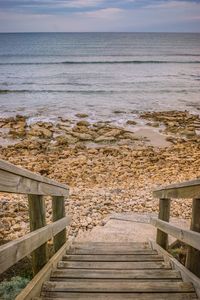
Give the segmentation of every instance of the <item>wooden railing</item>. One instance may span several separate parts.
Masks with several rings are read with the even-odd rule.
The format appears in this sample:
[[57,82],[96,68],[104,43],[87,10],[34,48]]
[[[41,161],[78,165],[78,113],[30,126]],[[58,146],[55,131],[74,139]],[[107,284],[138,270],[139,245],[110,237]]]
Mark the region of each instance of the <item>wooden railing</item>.
[[[159,198],[159,214],[158,219],[152,218],[151,220],[151,224],[157,227],[157,233],[156,242],[162,247],[167,250],[168,246],[168,234],[183,242],[188,245],[188,248],[186,260],[186,267],[196,275],[200,278],[200,181],[198,178],[197,180],[189,181],[178,184],[170,185],[164,188],[159,189],[153,192],[154,197]],[[173,225],[169,224],[171,198],[184,199],[188,199],[193,198],[192,207],[192,213],[190,230],[181,229]]]
[[[0,273],[2,273],[10,267],[29,254],[32,253],[32,265],[34,276],[48,261],[47,241],[53,238],[54,248],[56,253],[66,241],[66,226],[70,223],[70,218],[65,216],[65,210],[64,199],[68,194],[68,187],[65,185],[36,174],[4,161],[0,159],[0,192],[4,192],[22,194],[27,194],[29,207],[30,228],[31,232],[23,237],[8,243],[0,247]],[[52,215],[53,223],[46,225],[46,215],[44,195],[52,196]]]

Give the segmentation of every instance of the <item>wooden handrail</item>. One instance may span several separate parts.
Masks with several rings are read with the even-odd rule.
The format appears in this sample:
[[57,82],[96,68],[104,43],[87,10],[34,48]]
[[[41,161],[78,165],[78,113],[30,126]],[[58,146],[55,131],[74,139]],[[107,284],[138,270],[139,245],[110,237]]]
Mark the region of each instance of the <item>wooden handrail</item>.
[[[200,233],[200,179],[195,179],[197,180],[188,181],[163,187],[153,191],[153,196],[159,199],[159,219],[163,221],[157,221],[157,235],[156,240],[159,245],[165,249],[169,248],[168,247],[168,229],[172,233],[174,233],[175,228],[169,227],[173,225],[166,225],[166,222],[169,222],[170,214],[170,204],[172,198],[183,199],[193,199],[192,204],[192,208],[191,227],[190,225],[191,232],[194,232],[193,236],[199,236],[195,232]],[[189,245],[186,260],[186,267],[196,275],[200,277],[200,250],[196,243],[194,246],[194,241],[190,241],[191,236],[188,232],[184,231],[184,233],[187,238],[187,241]],[[178,234],[181,241],[181,234],[183,231],[179,231],[176,228],[176,234]],[[196,241],[198,243],[198,237]]]
[[2,273],[10,267],[26,256],[28,255],[47,241],[52,238],[69,224],[70,220],[69,216],[64,218],[32,232],[16,240],[10,242],[4,245],[0,246],[0,273]]
[[[0,247],[0,269],[2,273],[8,268],[27,255],[32,251],[32,259],[33,273],[37,274],[40,270],[48,261],[47,242],[50,238],[54,237],[54,249],[56,253],[66,241],[66,227],[69,223],[69,218],[65,218],[65,200],[64,196],[68,196],[69,192],[68,186],[21,168],[14,165],[6,161],[0,160],[0,192],[4,192],[22,194],[27,194],[29,206],[30,228],[32,232],[24,237]],[[53,223],[46,226],[46,216],[45,201],[43,197],[46,195],[52,196],[52,211]]]
[[156,218],[151,218],[150,221],[151,224],[162,231],[172,236],[186,244],[191,246],[195,248],[196,249],[200,250],[200,233],[195,232],[191,230],[188,230],[182,229],[167,222],[163,221],[162,221]]
[[182,198],[199,198],[200,196],[200,179],[195,179],[197,180],[188,181],[180,183],[169,185],[165,187],[162,187],[153,191],[153,196],[156,198],[177,198],[175,199]]
[[69,188],[65,185],[39,175],[29,171],[16,166],[10,163],[0,160],[0,191],[2,192],[26,194],[46,195],[57,196],[67,196],[69,192]]

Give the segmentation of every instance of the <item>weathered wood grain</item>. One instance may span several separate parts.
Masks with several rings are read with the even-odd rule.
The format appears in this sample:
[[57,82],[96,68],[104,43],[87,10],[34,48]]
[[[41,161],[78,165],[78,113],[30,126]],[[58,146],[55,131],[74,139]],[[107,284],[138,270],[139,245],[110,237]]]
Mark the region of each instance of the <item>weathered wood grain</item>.
[[0,170],[6,171],[10,173],[12,173],[16,175],[20,175],[20,176],[35,180],[40,182],[47,183],[54,186],[63,188],[68,190],[68,188],[67,186],[63,184],[53,180],[40,175],[27,170],[23,168],[10,163],[4,160],[0,159]]
[[98,249],[93,248],[87,249],[74,248],[72,247],[66,252],[67,254],[78,255],[142,255],[140,254],[149,255],[153,255],[158,253],[154,250],[148,249],[141,249],[143,250],[137,249],[127,248],[121,250],[117,248],[113,249],[114,248],[107,248],[106,250],[102,248]]
[[179,272],[175,270],[156,269],[152,270],[123,270],[101,269],[57,269],[51,273],[51,279],[55,278],[57,278],[59,282],[59,278],[83,278],[90,279],[88,278],[105,279],[110,279],[114,278],[119,279],[160,279],[181,279],[181,277],[180,272]]
[[93,299],[100,300],[132,300],[136,299],[141,300],[186,300],[197,299],[196,294],[194,293],[140,293],[69,293],[49,292],[51,293],[46,293],[46,296],[38,298],[34,298],[34,300],[61,300],[65,299],[72,300],[95,300]]
[[147,281],[143,282],[139,282],[131,280],[99,280],[95,282],[90,280],[82,282],[78,280],[77,281],[73,280],[68,280],[65,282],[53,282],[49,281],[44,283],[42,293],[42,295],[45,295],[45,292],[94,292],[112,292],[116,293],[125,292],[145,293],[150,292],[170,292],[168,293],[177,292],[195,292],[192,284],[183,282],[166,282],[168,281],[160,282],[153,281],[151,282]]
[[4,161],[0,160],[0,192],[16,193],[27,194],[44,195],[67,196],[69,192],[69,190],[67,186],[59,183],[21,168],[17,167],[14,165]]
[[176,184],[171,185],[164,187],[158,189],[153,192],[153,196],[157,198],[177,198],[175,199],[184,198],[190,198],[188,199],[196,198],[200,198],[200,179],[195,179],[197,180],[188,181]]
[[194,285],[196,293],[197,293],[198,299],[200,299],[200,278],[199,278],[194,274],[190,271],[183,265],[165,250],[161,247],[154,241],[150,240],[150,242],[152,246],[153,249],[157,250],[159,254],[163,255],[165,261],[171,265],[173,269],[174,269],[180,272],[183,280],[185,282],[190,282]]
[[70,219],[69,217],[65,217],[65,218],[34,231],[16,240],[10,242],[0,247],[0,273],[2,273],[17,262],[29,254],[50,239],[64,228],[70,223]]
[[[28,195],[29,210],[30,230],[33,231],[43,227],[46,226],[46,212],[45,201],[41,195]],[[33,275],[37,274],[40,269],[47,263],[48,259],[48,255],[47,242],[43,244],[38,248],[32,252],[32,263]]]
[[192,212],[191,224],[191,228],[193,235],[193,239],[192,237],[193,244],[189,243],[188,242],[189,245],[186,260],[186,267],[192,272],[199,277],[200,277],[200,229],[200,199],[193,199]]
[[41,296],[40,295],[41,289],[44,281],[49,279],[50,277],[51,272],[53,268],[56,268],[58,262],[66,251],[66,249],[70,247],[70,243],[68,242],[66,242],[59,251],[54,254],[54,255],[48,262],[28,284],[21,292],[16,298],[15,300],[31,300],[35,297]]
[[[159,202],[159,213],[158,218],[164,221],[165,221],[169,222],[170,214],[170,206],[171,200],[169,199],[160,199]],[[156,240],[159,245],[165,249],[169,248],[168,247],[168,234],[167,234],[159,229],[157,229],[157,233]]]
[[[167,222],[165,222],[155,218],[151,218],[150,223],[154,226],[158,228],[164,232],[170,235],[187,244],[199,250],[200,250],[200,233],[190,230],[181,229]],[[199,217],[200,213],[198,216]]]
[[64,261],[105,261],[103,262],[110,261],[127,261],[125,262],[132,261],[163,261],[163,257],[160,255],[118,255],[90,255],[86,254],[84,255],[65,255],[63,258]]
[[116,270],[121,269],[127,270],[138,269],[170,269],[171,267],[163,262],[114,262],[88,262],[84,261],[80,262],[72,261],[60,261],[58,264],[58,268],[65,268],[84,269],[112,269]]
[[[54,222],[64,217],[65,215],[65,202],[64,197],[60,196],[53,196],[52,199],[52,204],[53,222]],[[62,246],[66,241],[66,228],[63,229],[63,230],[56,235],[55,234],[54,241],[54,249],[56,253]]]

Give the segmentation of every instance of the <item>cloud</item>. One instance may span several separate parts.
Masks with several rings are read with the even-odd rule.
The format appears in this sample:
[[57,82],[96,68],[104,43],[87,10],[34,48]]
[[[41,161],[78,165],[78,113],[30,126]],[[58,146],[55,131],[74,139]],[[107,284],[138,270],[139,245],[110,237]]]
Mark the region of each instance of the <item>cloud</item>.
[[103,31],[170,31],[174,32],[179,31],[200,31],[200,1],[174,0],[39,0],[0,0],[0,30],[3,31],[64,31],[64,32]]
[[93,11],[82,13],[80,13],[81,15],[90,17],[95,18],[110,18],[118,16],[120,16],[121,13],[125,11],[124,10],[119,8],[114,8],[115,7],[111,8],[106,8]]
[[191,0],[192,1],[180,0],[173,0],[169,1],[165,0],[166,1],[155,1],[145,7],[148,8],[165,9],[172,9],[183,8],[187,8],[189,7],[198,5],[199,1],[195,1]]
[[62,1],[61,4],[62,5],[65,7],[77,8],[90,7],[95,7],[105,2],[103,1],[105,0],[72,0],[70,1]]

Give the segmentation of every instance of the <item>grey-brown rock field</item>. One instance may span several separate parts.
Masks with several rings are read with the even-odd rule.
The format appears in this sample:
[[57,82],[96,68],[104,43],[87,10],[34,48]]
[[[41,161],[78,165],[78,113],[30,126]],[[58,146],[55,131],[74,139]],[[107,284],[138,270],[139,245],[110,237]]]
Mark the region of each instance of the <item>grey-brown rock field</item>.
[[[133,130],[113,125],[106,122],[89,123],[85,114],[79,114],[80,121],[75,123],[69,120],[60,119],[57,123],[39,122],[29,125],[26,117],[20,116],[0,120],[0,137],[4,139],[13,139],[16,144],[4,145],[0,146],[0,158],[66,184],[70,185],[70,195],[66,202],[66,212],[71,215],[73,220],[70,229],[70,234],[75,235],[81,230],[89,230],[102,223],[102,220],[112,212],[158,212],[158,200],[152,198],[152,191],[155,187],[185,180],[194,179],[200,176],[200,137],[199,133],[200,127],[200,119],[198,115],[192,115],[187,112],[171,111],[173,112],[144,112],[140,117],[146,120],[151,128],[162,132],[170,142],[170,146],[160,148],[147,144],[145,139],[136,137],[134,133],[134,129],[137,124],[134,120],[129,120]],[[6,240],[14,239],[23,235],[29,231],[28,216],[28,205],[26,196],[12,195],[1,193],[0,200],[0,238]],[[190,218],[191,212],[191,200],[174,200],[172,204],[172,216],[184,218]],[[46,200],[47,208],[47,221],[51,222],[51,200],[47,196]]]

